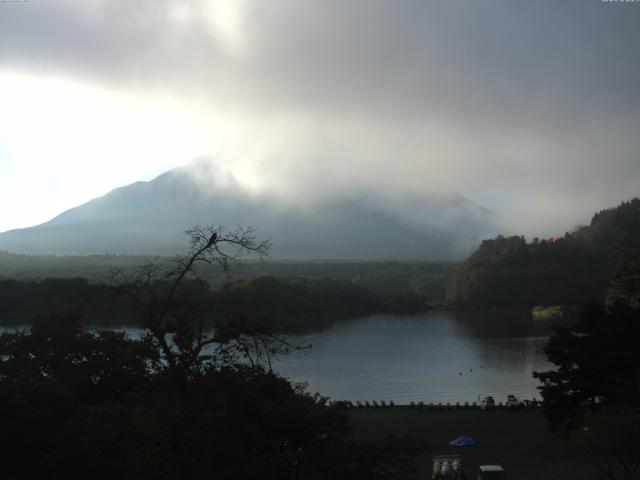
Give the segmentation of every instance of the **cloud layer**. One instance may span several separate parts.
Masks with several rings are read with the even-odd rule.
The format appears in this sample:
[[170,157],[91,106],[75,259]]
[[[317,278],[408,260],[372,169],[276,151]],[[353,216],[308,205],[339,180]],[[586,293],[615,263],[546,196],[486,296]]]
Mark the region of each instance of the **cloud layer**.
[[[427,191],[457,191],[499,212],[505,229],[544,236],[588,220],[590,213],[640,193],[640,92],[640,4],[591,1],[405,1],[322,1],[286,0],[275,2],[236,0],[197,1],[139,0],[135,2],[96,0],[77,2],[52,0],[2,6],[0,13],[0,73],[17,73],[40,79],[59,78],[91,86],[116,97],[156,103],[163,114],[176,120],[171,152],[184,149],[185,157],[175,159],[176,165],[196,153],[211,156],[244,186],[255,191],[271,191],[292,202],[306,202],[353,193],[377,191],[389,195]],[[152,164],[168,138],[172,126],[158,130],[156,150],[121,151],[123,165]],[[140,126],[141,136],[147,145],[156,128]],[[133,141],[121,133],[109,139],[124,146]],[[92,161],[89,148],[75,154]],[[60,155],[69,149],[62,141]]]

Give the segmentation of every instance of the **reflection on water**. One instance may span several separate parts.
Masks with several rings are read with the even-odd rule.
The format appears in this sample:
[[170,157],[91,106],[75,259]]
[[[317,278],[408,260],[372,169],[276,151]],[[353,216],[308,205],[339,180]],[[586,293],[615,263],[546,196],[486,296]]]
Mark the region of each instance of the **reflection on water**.
[[[527,315],[515,313],[483,312],[479,313],[443,312],[431,312],[414,316],[399,316],[380,314],[364,318],[338,322],[326,330],[296,336],[298,344],[313,344],[313,349],[295,352],[281,358],[274,364],[274,368],[294,382],[308,381],[310,393],[318,392],[333,399],[358,400],[393,400],[398,404],[412,401],[439,402],[477,401],[479,396],[492,395],[499,401],[505,401],[507,394],[512,393],[521,398],[539,397],[537,390],[538,382],[532,378],[532,372],[551,368],[544,355],[543,349],[550,331],[551,323],[534,321]],[[132,328],[121,328],[133,337],[140,335],[140,330]]]
[[297,352],[279,361],[276,369],[294,381],[308,381],[311,393],[317,391],[332,398],[354,400],[393,399],[397,404],[412,401],[439,402],[474,401],[480,396],[491,394],[499,401],[505,401],[509,392],[525,399],[537,396],[538,383],[531,375],[534,370],[545,370],[551,367],[544,356],[543,349],[550,331],[550,324],[537,323],[527,317],[514,314],[431,312],[422,315],[402,317],[385,314],[336,324],[331,330],[299,336],[300,343],[314,345],[310,351]]

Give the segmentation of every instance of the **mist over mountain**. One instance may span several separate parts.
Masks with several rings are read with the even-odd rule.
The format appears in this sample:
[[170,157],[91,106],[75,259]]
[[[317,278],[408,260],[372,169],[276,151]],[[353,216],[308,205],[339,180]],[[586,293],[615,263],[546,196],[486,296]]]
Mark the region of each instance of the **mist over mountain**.
[[0,248],[17,253],[40,254],[169,254],[185,250],[186,240],[182,232],[193,224],[221,224],[233,229],[237,225],[255,227],[260,238],[270,237],[274,245],[270,256],[277,259],[388,260],[450,260],[464,258],[485,237],[495,232],[490,211],[459,195],[422,195],[386,197],[382,194],[353,194],[312,204],[293,205],[268,193],[250,194],[231,181],[222,181],[216,170],[204,161],[171,170],[147,182],[138,182],[114,190],[103,196],[66,211],[47,222],[33,227],[8,231],[0,235]]

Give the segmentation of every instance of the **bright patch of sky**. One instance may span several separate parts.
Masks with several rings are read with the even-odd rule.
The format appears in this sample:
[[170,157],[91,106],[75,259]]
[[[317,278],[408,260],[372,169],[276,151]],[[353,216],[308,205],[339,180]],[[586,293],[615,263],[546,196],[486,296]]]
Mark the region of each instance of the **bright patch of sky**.
[[185,160],[199,156],[211,147],[211,140],[193,114],[174,104],[168,99],[118,95],[82,84],[58,78],[46,78],[14,74],[1,74],[0,79],[0,139],[0,203],[5,206],[0,221],[0,231],[42,223],[67,209],[106,193],[115,187],[152,178]]

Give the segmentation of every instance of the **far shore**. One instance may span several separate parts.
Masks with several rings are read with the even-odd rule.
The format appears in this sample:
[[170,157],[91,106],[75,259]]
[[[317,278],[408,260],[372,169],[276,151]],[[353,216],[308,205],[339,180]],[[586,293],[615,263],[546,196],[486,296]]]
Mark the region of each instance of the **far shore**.
[[[276,325],[275,332],[280,333],[306,333],[310,331],[323,330],[330,328],[337,322],[366,318],[375,315],[390,315],[401,317],[421,316],[428,313],[449,312],[467,317],[491,315],[508,316],[520,319],[531,319],[541,322],[547,322],[560,321],[564,323],[573,319],[576,313],[576,307],[564,306],[564,315],[535,318],[532,314],[533,307],[527,306],[454,306],[439,305],[426,307],[423,311],[407,312],[382,310],[364,314],[363,313],[339,311],[333,312],[303,313],[280,313],[287,318],[286,326]],[[85,319],[85,326],[92,328],[137,328],[139,325],[131,315],[115,314],[111,318]],[[36,316],[32,315],[25,318],[4,317],[0,315],[0,329],[7,331],[28,328],[39,318],[43,318],[44,315]],[[205,327],[213,327],[213,320],[205,320]]]

